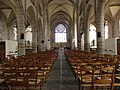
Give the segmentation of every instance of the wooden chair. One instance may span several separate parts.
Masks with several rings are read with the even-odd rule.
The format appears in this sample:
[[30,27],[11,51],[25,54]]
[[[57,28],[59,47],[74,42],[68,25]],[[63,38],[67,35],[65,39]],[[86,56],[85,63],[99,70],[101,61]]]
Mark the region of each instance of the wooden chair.
[[41,90],[41,81],[42,83],[41,79],[38,78],[38,74],[37,70],[33,69],[28,69],[25,71],[26,75],[25,73],[25,77],[27,80],[27,90],[31,89],[31,90],[39,88],[39,90]]
[[41,63],[37,63],[36,65],[35,63],[35,67],[37,67],[37,71],[38,73],[37,78],[42,80],[42,85],[45,81],[46,83],[47,76],[47,72],[42,69],[43,65]]
[[115,73],[115,80],[114,85],[115,89],[118,87],[120,87],[120,55],[113,55],[114,62],[115,61],[117,61]]
[[79,90],[83,89],[82,90],[85,88],[83,87],[90,87],[91,90],[92,86],[92,82],[93,74],[93,69],[91,65],[90,66],[86,64],[85,66],[81,66],[79,69],[78,82],[79,86]]
[[8,63],[7,63],[3,65],[3,74],[4,78],[9,79],[11,76],[16,74],[16,71],[14,67]]
[[10,67],[5,67],[3,71],[6,82],[9,86],[9,89],[12,90],[21,90],[26,88],[26,84],[27,85],[24,77],[20,78],[18,77],[18,73],[16,67],[12,67],[14,66]]
[[27,81],[25,77],[21,78],[17,77],[11,77],[11,79],[7,82],[9,85],[9,89],[12,90],[26,90],[27,88]]
[[110,90],[113,90],[114,86],[114,81],[116,80],[114,80],[115,66],[112,62],[112,64],[108,63],[110,64],[106,63],[105,64],[101,64],[100,68],[97,69],[97,71],[98,69],[100,73],[95,74],[97,73],[95,73],[96,69],[96,68],[94,68],[93,76],[92,85],[92,90],[96,89],[95,88],[96,86],[98,90],[98,87],[102,87],[103,89],[104,90],[103,86],[104,87],[109,87]]

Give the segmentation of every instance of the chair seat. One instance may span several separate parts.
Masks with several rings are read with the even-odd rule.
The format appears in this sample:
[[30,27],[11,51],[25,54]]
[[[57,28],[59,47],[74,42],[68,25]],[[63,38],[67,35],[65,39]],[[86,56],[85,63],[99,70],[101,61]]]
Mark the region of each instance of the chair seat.
[[107,86],[111,86],[111,84],[94,84],[94,86],[100,86],[98,87],[102,86],[101,87]]
[[28,84],[31,86],[40,84],[41,83],[41,79],[37,79],[37,82],[36,79],[31,79]]
[[85,83],[91,83],[91,80],[93,79],[88,79],[90,78],[86,79],[83,79],[82,82]]
[[17,80],[12,80],[8,82],[10,86],[26,86],[27,84],[27,82],[20,80],[15,81]]
[[95,83],[93,84],[106,84],[104,85],[108,84],[111,84],[112,82],[112,80],[110,79],[100,79],[92,81]]
[[6,80],[4,79],[0,79],[0,84],[4,82]]

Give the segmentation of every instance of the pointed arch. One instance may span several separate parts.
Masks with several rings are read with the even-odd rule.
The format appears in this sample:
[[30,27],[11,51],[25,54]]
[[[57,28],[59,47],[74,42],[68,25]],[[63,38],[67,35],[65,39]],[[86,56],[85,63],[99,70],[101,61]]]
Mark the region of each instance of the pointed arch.
[[35,14],[34,10],[32,6],[29,6],[27,9],[27,17],[28,19],[27,20],[31,23],[35,21]]

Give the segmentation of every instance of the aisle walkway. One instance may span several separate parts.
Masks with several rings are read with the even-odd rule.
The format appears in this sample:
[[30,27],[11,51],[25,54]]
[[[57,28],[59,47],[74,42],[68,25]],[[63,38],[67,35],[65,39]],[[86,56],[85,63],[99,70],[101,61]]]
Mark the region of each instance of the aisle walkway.
[[53,71],[52,71],[50,76],[47,80],[43,87],[42,86],[42,90],[79,90],[77,89],[78,87],[78,86],[75,82],[75,80],[70,69],[70,67],[69,67],[64,54],[64,51],[60,50],[59,50],[57,59],[53,68]]

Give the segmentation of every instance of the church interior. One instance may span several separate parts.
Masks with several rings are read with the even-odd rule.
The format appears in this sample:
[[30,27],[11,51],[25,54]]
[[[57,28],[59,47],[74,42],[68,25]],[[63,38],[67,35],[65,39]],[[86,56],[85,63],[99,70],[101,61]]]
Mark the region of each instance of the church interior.
[[120,0],[0,0],[0,90],[120,90]]

